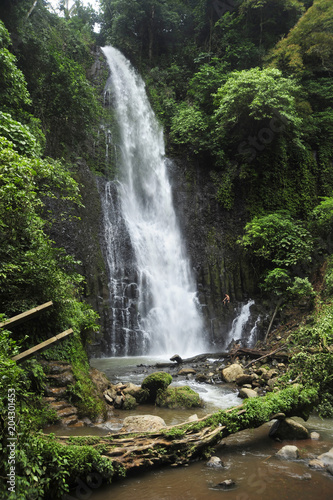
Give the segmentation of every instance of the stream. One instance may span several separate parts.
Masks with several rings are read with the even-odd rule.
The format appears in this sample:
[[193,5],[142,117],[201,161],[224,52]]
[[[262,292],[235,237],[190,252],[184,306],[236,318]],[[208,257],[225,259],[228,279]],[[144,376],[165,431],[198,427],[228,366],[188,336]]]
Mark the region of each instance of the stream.
[[[209,468],[206,460],[194,462],[188,466],[174,467],[168,466],[138,473],[108,486],[100,486],[94,490],[90,488],[71,493],[71,498],[88,498],[92,500],[182,500],[216,500],[222,498],[226,500],[259,500],[268,498],[272,500],[312,500],[318,497],[322,500],[330,500],[333,496],[333,477],[329,473],[310,469],[307,462],[333,447],[333,419],[321,419],[314,415],[304,424],[307,428],[320,434],[320,440],[310,440],[277,442],[268,437],[271,422],[258,428],[242,431],[223,440],[221,444],[213,450],[213,455],[222,458],[223,468]],[[167,425],[174,425],[186,420],[195,413],[200,417],[217,410],[237,405],[241,402],[232,386],[201,383],[176,377],[172,384],[188,384],[199,393],[205,404],[205,408],[190,410],[174,410],[158,408],[152,405],[142,405],[131,411],[115,410],[108,430],[100,426],[75,429],[54,428],[48,430],[60,434],[105,434],[110,431],[117,432],[121,427],[122,420],[128,415],[149,414],[157,415],[163,418]],[[91,365],[106,373],[112,383],[131,381],[136,384],[140,384],[145,376],[154,370],[148,366],[164,360],[160,358],[144,357],[132,358],[104,358],[91,360]],[[282,460],[274,456],[285,444],[293,444],[299,448],[300,458],[294,461]],[[221,489],[217,484],[228,479],[235,481],[235,486],[227,490]]]

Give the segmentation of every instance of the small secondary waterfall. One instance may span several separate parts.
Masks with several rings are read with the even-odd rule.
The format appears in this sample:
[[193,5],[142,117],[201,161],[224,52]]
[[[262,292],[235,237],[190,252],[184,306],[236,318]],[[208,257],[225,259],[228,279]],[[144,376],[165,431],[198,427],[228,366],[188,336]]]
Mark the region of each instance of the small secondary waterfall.
[[[255,303],[254,300],[250,300],[245,304],[243,305],[237,317],[233,321],[231,329],[225,341],[224,347],[228,349],[228,347],[232,341],[244,340],[244,330],[251,316],[250,310],[251,306]],[[254,326],[250,333],[251,341],[254,341],[255,328]]]
[[163,132],[157,121],[147,98],[143,81],[128,61],[117,49],[106,46],[103,50],[112,73],[105,87],[115,111],[119,129],[118,182],[107,182],[103,196],[103,206],[107,261],[109,266],[112,327],[110,353],[114,355],[171,354],[188,355],[204,351],[203,326],[196,298],[196,290],[173,206],[171,188],[167,173],[167,161],[164,156]]

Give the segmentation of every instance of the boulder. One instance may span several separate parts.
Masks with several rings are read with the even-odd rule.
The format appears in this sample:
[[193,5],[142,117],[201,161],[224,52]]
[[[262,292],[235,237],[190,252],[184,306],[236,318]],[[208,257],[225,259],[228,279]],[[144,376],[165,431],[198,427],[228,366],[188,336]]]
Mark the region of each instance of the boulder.
[[197,421],[199,420],[197,414],[194,414],[190,416],[187,420],[188,422],[192,422]]
[[125,388],[123,389],[123,393],[125,394],[129,394],[134,397],[137,392],[140,392],[141,388],[141,387],[130,382],[126,384],[125,383]]
[[156,396],[159,389],[163,390],[167,388],[171,384],[172,380],[172,376],[165,372],[155,372],[146,377],[143,381],[141,387],[143,389],[148,391],[148,402],[155,402]]
[[187,408],[202,407],[203,403],[198,394],[188,386],[182,386],[178,387],[170,387],[158,391],[156,399],[156,405],[161,407],[168,408]]
[[222,370],[222,377],[224,381],[228,383],[235,382],[238,376],[242,375],[243,373],[243,369],[239,364],[235,363]]
[[250,398],[257,397],[258,395],[258,394],[255,390],[242,387],[239,391],[239,396],[244,399],[246,398]]
[[199,382],[204,382],[208,381],[208,376],[202,373],[200,373],[195,376],[195,380]]
[[310,438],[313,440],[319,440],[320,438],[320,434],[317,432],[314,431],[310,433]]
[[183,368],[178,371],[177,375],[181,376],[188,375],[195,375],[197,371],[192,368]]
[[182,359],[178,354],[173,355],[170,359],[170,361],[175,362],[178,364],[182,363],[183,360]]
[[268,380],[279,375],[278,370],[274,369],[271,369],[266,372],[262,374],[263,378],[266,380]]
[[125,418],[123,424],[122,431],[127,432],[151,432],[158,431],[163,428],[167,427],[164,420],[158,416],[150,415],[140,415],[138,416],[130,416]]
[[320,460],[316,459],[312,459],[308,464],[309,467],[314,469],[321,470],[325,470],[326,468],[325,464]]
[[310,435],[309,431],[301,424],[297,422],[291,418],[287,418],[283,420],[278,420],[272,427],[269,434],[271,438],[282,440],[292,440],[309,439]]
[[208,462],[205,464],[209,467],[216,468],[222,468],[223,466],[223,464],[220,458],[216,456],[212,456]]
[[267,380],[267,385],[271,388],[273,388],[276,384],[278,380],[278,377],[272,377],[274,378],[269,378],[271,379]]
[[297,447],[293,445],[286,445],[277,452],[276,455],[277,457],[289,460],[294,460],[298,458],[299,456],[299,451]]
[[217,484],[216,487],[224,489],[229,489],[235,486],[235,481],[231,479],[227,479]]
[[253,374],[246,374],[244,373],[238,376],[237,375],[236,381],[235,379],[237,385],[242,386],[246,384],[252,384],[253,378]]
[[325,466],[333,466],[333,448],[332,448],[327,452],[318,456],[317,459],[324,463]]
[[132,395],[128,394],[127,393],[124,397],[122,408],[122,409],[126,410],[130,410],[135,408],[138,404],[136,400]]

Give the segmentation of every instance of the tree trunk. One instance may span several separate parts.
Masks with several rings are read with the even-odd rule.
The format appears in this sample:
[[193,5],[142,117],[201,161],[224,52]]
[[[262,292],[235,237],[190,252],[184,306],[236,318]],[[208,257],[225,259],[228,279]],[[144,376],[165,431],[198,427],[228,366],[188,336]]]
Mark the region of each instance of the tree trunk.
[[[105,436],[99,439],[91,436],[86,436],[87,442],[81,437],[78,441],[79,445],[90,444],[88,440],[94,440],[93,446],[99,449],[103,444],[103,456],[110,459],[115,469],[119,468],[127,472],[163,464],[178,465],[183,465],[196,458],[202,457],[209,448],[217,444],[224,438],[231,434],[247,428],[253,428],[258,427],[268,421],[276,414],[281,412],[288,416],[299,416],[307,419],[316,401],[315,391],[303,393],[299,387],[290,387],[277,393],[272,393],[264,397],[248,400],[242,405],[225,411],[221,411],[194,422],[186,423],[151,433],[147,432],[127,433]],[[68,445],[69,438],[72,444],[76,444],[75,439],[65,436],[55,438]],[[247,409],[248,401],[254,402],[251,408]]]

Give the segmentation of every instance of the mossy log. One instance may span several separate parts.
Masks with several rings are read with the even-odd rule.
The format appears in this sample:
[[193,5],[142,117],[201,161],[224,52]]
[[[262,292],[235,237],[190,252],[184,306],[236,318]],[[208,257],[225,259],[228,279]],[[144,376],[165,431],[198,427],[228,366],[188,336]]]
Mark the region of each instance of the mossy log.
[[247,400],[240,406],[209,415],[197,421],[181,424],[152,433],[121,433],[102,437],[90,436],[76,438],[57,437],[62,442],[68,444],[91,445],[100,451],[103,456],[111,460],[116,469],[121,469],[127,472],[163,464],[178,465],[184,465],[194,459],[203,457],[208,450],[230,434],[249,428],[256,428],[272,419],[274,415],[282,413],[286,416],[298,416],[307,419],[317,399],[317,393],[312,389],[304,389],[300,386],[293,386],[276,393],[271,393],[264,397]]

